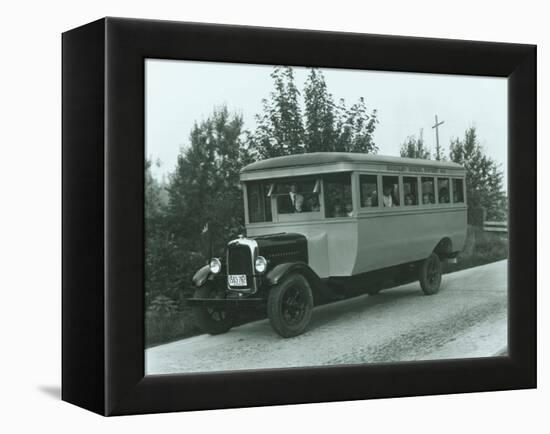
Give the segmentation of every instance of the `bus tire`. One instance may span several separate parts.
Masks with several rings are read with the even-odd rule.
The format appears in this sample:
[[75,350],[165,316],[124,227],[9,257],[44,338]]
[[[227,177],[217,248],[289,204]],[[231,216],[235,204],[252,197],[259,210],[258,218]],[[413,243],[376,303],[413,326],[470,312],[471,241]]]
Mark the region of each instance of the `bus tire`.
[[[202,304],[192,307],[193,315],[195,320],[195,324],[204,332],[213,335],[223,334],[230,330],[234,324],[236,319],[236,312],[232,309],[215,308]],[[211,288],[210,285],[206,284],[204,286],[195,290],[194,297],[197,298],[216,298],[216,291]]]
[[442,278],[441,271],[441,262],[438,255],[436,253],[432,253],[429,257],[422,262],[419,269],[419,279],[422,290],[426,295],[432,295],[439,292]]
[[312,314],[313,306],[313,296],[310,284],[303,275],[296,273],[288,275],[278,284],[271,288],[269,293],[267,306],[268,316],[272,328],[281,336],[285,338],[293,337],[302,334],[309,323]]

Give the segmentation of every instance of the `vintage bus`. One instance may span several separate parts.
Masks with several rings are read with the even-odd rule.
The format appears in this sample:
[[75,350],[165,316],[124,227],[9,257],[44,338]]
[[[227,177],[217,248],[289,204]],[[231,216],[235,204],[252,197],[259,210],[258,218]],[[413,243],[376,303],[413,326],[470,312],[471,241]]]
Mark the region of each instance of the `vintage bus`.
[[193,278],[197,291],[191,301],[199,327],[212,334],[229,331],[240,308],[250,304],[265,304],[272,328],[283,337],[296,336],[304,331],[311,317],[314,301],[329,291],[361,287],[369,293],[368,276],[381,271],[403,267],[416,270],[423,292],[428,295],[438,293],[441,281],[441,261],[454,260],[465,243],[467,223],[465,169],[457,163],[352,153],[326,153],[292,155],[262,160],[244,167],[241,172],[246,226],[246,234],[228,243],[226,254],[220,258],[212,258],[209,264],[198,271]]

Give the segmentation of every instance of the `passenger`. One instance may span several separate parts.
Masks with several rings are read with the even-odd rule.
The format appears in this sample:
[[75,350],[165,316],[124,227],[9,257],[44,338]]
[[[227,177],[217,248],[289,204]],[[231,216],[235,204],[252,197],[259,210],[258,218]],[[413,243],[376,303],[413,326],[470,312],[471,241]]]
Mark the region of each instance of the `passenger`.
[[309,209],[311,212],[319,212],[320,210],[320,206],[318,201],[316,197],[311,197],[308,199],[308,203]]
[[297,185],[294,183],[290,185],[290,190],[288,196],[286,196],[288,199],[285,204],[282,205],[283,212],[291,213],[298,212],[302,212],[302,208],[304,200],[303,196],[297,192]]
[[372,205],[373,206],[377,207],[378,205],[378,200],[377,191],[375,190],[371,193]]
[[439,191],[439,202],[442,203],[449,203],[449,193],[447,188],[446,187],[442,187]]
[[376,191],[372,191],[366,198],[364,203],[364,207],[369,207],[378,206],[377,192]]
[[302,195],[298,194],[297,194],[295,198],[294,208],[294,212],[299,213],[303,212],[304,197]]
[[338,202],[337,202],[334,204],[333,217],[345,217],[346,215],[346,214],[342,208],[341,204]]
[[383,203],[384,207],[392,207],[394,206],[393,195],[392,197],[393,186],[391,185],[385,185],[383,189]]
[[372,196],[370,195],[368,196],[367,196],[364,203],[364,207],[372,207],[373,205]]
[[425,193],[423,196],[423,204],[430,204],[430,197],[429,193]]
[[346,216],[348,217],[352,217],[353,215],[353,207],[351,203],[346,203],[345,208]]
[[414,195],[410,193],[405,196],[405,205],[410,206],[415,204],[415,202]]

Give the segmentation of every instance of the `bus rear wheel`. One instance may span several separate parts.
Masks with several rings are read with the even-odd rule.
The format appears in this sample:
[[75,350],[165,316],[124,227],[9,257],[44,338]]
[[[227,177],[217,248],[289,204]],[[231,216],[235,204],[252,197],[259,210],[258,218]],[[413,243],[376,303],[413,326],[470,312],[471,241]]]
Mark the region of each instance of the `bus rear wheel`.
[[305,277],[300,274],[291,274],[283,279],[280,283],[271,288],[269,293],[267,307],[268,315],[272,328],[281,336],[285,338],[293,337],[303,333],[311,318],[313,307],[313,296],[310,285]]
[[419,271],[419,279],[422,290],[426,295],[432,295],[439,292],[442,278],[441,267],[441,262],[438,255],[433,253],[421,263]]
[[[234,310],[208,306],[207,304],[201,304],[192,308],[196,325],[204,332],[213,335],[221,334],[225,333],[231,329],[235,322],[236,314]],[[207,284],[206,285],[196,290],[193,298],[206,299],[223,298],[222,291],[216,291]]]

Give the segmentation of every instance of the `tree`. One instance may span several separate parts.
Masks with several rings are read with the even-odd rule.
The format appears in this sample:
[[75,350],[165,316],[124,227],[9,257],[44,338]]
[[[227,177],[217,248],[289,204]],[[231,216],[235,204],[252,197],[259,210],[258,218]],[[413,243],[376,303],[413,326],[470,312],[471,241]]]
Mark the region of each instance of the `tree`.
[[374,142],[373,135],[378,120],[376,109],[369,113],[364,98],[360,98],[351,108],[347,108],[342,98],[337,106],[327,88],[324,76],[320,70],[312,68],[304,86],[304,110],[300,108],[299,93],[294,82],[294,75],[290,67],[277,67],[271,75],[274,80],[274,89],[269,98],[262,101],[263,113],[256,115],[257,126],[255,131],[248,135],[248,147],[256,158],[264,158],[308,152],[331,151],[376,153],[378,149]]
[[369,115],[364,98],[360,97],[357,103],[353,104],[349,110],[346,107],[344,99],[340,99],[340,103],[336,111],[336,129],[338,132],[337,140],[335,144],[335,151],[346,152],[371,153],[375,153],[379,150],[374,141],[373,136],[378,121],[377,116],[377,111],[375,108]]
[[400,156],[402,157],[422,159],[430,159],[431,155],[430,151],[425,145],[423,137],[423,130],[421,129],[418,139],[413,135],[408,137],[402,145],[400,149]]
[[250,136],[251,146],[259,158],[269,158],[281,155],[304,153],[304,131],[299,100],[300,94],[294,82],[294,74],[291,67],[276,67],[271,74],[274,84],[274,89],[270,95],[270,99],[262,99],[263,113],[256,115],[257,128],[254,134]]
[[[152,162],[146,158],[145,163],[145,220],[154,224],[158,223],[162,210],[162,196],[163,194],[161,184],[152,176],[151,170]],[[158,161],[157,166],[161,164]]]
[[443,146],[438,146],[440,147],[436,147],[435,155],[434,157],[436,161],[447,161],[447,157],[445,154],[445,150]]
[[224,246],[226,240],[234,237],[243,231],[244,220],[239,173],[241,167],[251,160],[242,144],[242,116],[236,114],[231,115],[226,106],[214,110],[210,117],[201,123],[195,123],[190,135],[190,146],[178,156],[176,169],[171,178],[168,190],[169,198],[167,216],[176,241],[185,251],[197,251],[200,244],[201,233],[206,223],[209,223],[209,228],[213,233],[216,247]]
[[165,187],[154,178],[151,172],[152,161],[146,160],[145,165],[145,190],[144,198],[145,236],[145,273],[146,303],[147,307],[155,298],[164,293],[168,285],[171,267],[170,239],[166,235],[165,215],[166,211],[164,200],[166,194]]
[[305,121],[305,152],[317,152],[330,151],[334,150],[338,134],[335,130],[335,105],[333,101],[332,95],[328,93],[327,87],[322,71],[312,68],[304,87]]
[[503,189],[503,173],[499,166],[493,159],[486,155],[478,140],[475,126],[466,130],[463,140],[456,138],[451,141],[450,148],[450,160],[464,166],[466,170],[466,177],[467,197],[469,208],[484,208],[486,212],[486,218],[489,220],[501,220],[506,219],[507,211],[507,199]]
[[146,273],[148,306],[153,306],[153,301],[163,297],[177,301],[190,296],[193,290],[191,279],[196,270],[205,263],[207,252],[204,248],[203,229],[207,223],[211,233],[215,253],[219,254],[229,239],[235,237],[245,229],[239,175],[240,168],[251,160],[242,144],[242,116],[229,113],[227,107],[223,106],[215,109],[211,116],[199,123],[195,123],[190,135],[190,145],[179,152],[176,169],[170,176],[167,191],[167,203],[163,206],[160,193],[155,190],[158,183],[150,175],[148,163],[146,171]]
[[[213,253],[219,257],[229,238],[234,238],[244,230],[243,221],[242,197],[239,180],[240,167],[252,161],[242,145],[242,116],[229,113],[227,106],[217,107],[205,121],[195,123],[190,133],[188,146],[180,151],[175,169],[167,183],[156,180],[151,173],[151,161],[145,161],[145,298],[148,342],[152,339],[164,339],[168,336],[188,333],[190,313],[183,300],[191,296],[195,290],[192,281],[193,274],[206,263],[208,253],[201,233],[207,223],[212,235]],[[161,337],[151,338],[158,327],[162,328]],[[177,323],[170,320],[176,315]]]

